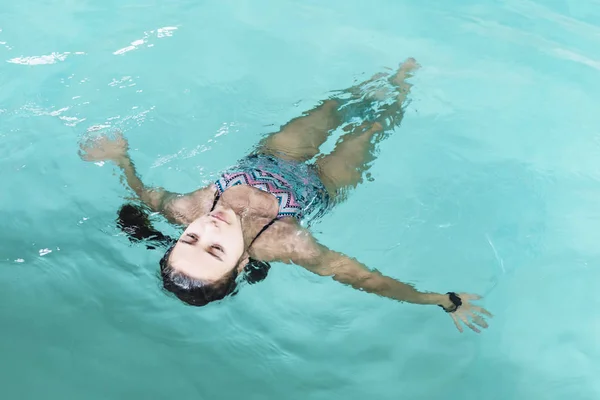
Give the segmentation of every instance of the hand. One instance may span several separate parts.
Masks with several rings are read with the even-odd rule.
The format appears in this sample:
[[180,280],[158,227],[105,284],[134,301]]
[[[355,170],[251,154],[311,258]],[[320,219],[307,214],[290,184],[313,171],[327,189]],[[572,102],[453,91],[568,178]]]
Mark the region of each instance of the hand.
[[463,329],[461,322],[475,332],[480,333],[480,331],[477,327],[485,328],[489,327],[482,315],[484,315],[491,318],[493,315],[485,309],[471,303],[473,301],[481,299],[481,296],[472,294],[461,293],[457,295],[463,303],[453,312],[448,313],[453,320],[458,330],[462,333]]
[[127,141],[120,132],[116,132],[113,138],[102,136],[87,140],[80,144],[80,149],[79,154],[82,159],[86,161],[91,161],[95,162],[100,161],[106,161],[110,160],[118,163],[121,160],[128,157],[127,154],[129,145]]

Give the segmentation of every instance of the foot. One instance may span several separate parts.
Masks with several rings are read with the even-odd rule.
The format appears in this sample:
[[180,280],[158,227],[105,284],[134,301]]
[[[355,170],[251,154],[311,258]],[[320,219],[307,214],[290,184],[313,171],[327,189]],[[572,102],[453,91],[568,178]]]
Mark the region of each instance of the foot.
[[407,96],[410,91],[412,85],[405,80],[413,76],[414,71],[415,71],[421,67],[414,58],[409,58],[401,64],[395,75],[389,78],[391,84],[397,87],[398,94],[397,97],[397,101],[401,104],[405,102]]
[[389,78],[391,84],[399,87],[406,83],[405,80],[413,76],[413,72],[421,67],[414,58],[408,58],[400,65],[395,75]]
[[386,77],[388,77],[388,81],[397,88],[398,94],[397,100],[402,103],[404,102],[409,92],[412,85],[406,82],[407,79],[413,76],[414,71],[415,71],[421,67],[414,58],[408,58],[401,64],[395,74],[391,76],[387,73],[380,73],[376,74],[370,79],[359,86],[359,88],[366,92],[366,98],[373,100],[382,101],[389,97],[392,92],[389,87],[382,86],[369,88],[369,84]]

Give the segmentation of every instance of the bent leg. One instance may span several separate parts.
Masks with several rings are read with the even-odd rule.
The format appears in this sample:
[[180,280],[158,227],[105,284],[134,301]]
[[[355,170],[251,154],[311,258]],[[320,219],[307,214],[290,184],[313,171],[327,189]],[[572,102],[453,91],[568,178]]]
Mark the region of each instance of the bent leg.
[[418,65],[412,58],[401,65],[397,73],[389,81],[396,86],[396,99],[393,103],[383,106],[374,121],[346,127],[348,132],[342,136],[336,145],[333,152],[318,159],[316,163],[320,177],[330,193],[334,198],[343,193],[348,189],[362,183],[363,175],[369,168],[371,163],[375,158],[375,145],[386,137],[385,132],[399,125],[404,114],[404,105],[411,86],[405,80]]
[[369,167],[369,163],[375,159],[374,152],[375,143],[373,136],[384,131],[383,127],[380,123],[376,122],[349,127],[349,132],[341,137],[336,146],[333,152],[317,160],[316,164],[318,173],[320,178],[327,188],[332,197],[336,197],[350,187],[355,187],[358,183],[362,182],[363,173],[367,171]]
[[[339,109],[342,101],[334,99],[328,99],[315,108],[292,120],[282,127],[280,131],[272,134],[260,142],[257,151],[263,153],[275,155],[281,158],[294,160],[303,162],[311,159],[319,153],[319,148],[327,139],[329,134],[343,123],[343,116]],[[369,84],[389,74],[377,73],[367,80],[347,89],[340,91],[355,98],[362,97]],[[361,103],[368,104],[378,100],[376,92],[368,95]],[[394,84],[391,77],[390,82]]]

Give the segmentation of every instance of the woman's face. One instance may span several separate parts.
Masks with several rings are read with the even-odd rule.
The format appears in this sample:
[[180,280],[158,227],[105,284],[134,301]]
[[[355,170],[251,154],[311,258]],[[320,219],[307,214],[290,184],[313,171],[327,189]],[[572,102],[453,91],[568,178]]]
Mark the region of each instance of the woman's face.
[[240,219],[230,207],[217,206],[214,210],[192,222],[186,229],[179,239],[172,251],[169,258],[169,265],[174,269],[192,278],[205,281],[217,281],[237,266],[245,251],[245,247]]

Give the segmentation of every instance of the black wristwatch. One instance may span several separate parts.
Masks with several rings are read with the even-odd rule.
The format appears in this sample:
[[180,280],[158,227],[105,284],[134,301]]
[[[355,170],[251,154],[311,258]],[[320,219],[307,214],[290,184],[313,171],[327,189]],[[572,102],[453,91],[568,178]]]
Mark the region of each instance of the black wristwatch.
[[449,298],[451,302],[452,302],[454,307],[450,308],[446,308],[442,305],[438,305],[444,309],[444,311],[448,313],[452,313],[456,311],[462,304],[462,301],[460,297],[454,292],[448,292]]

